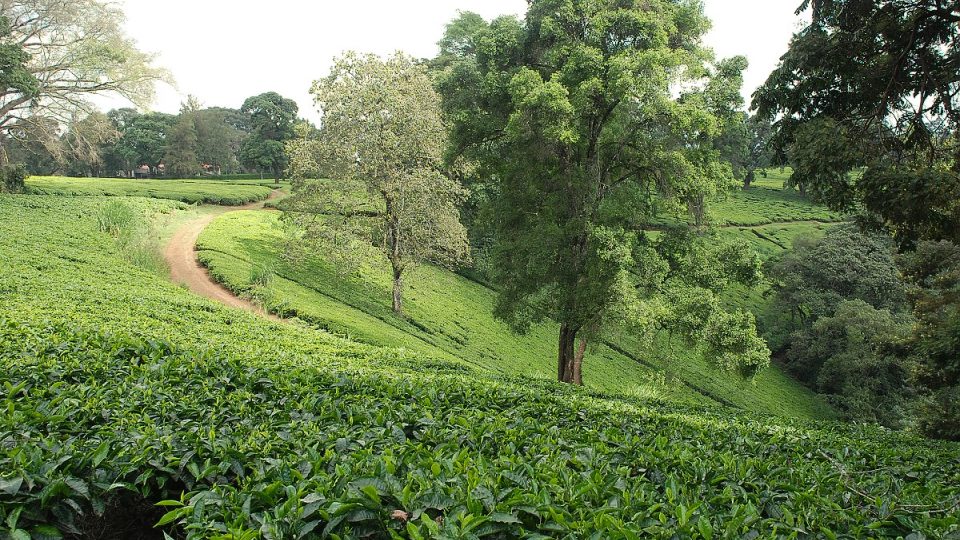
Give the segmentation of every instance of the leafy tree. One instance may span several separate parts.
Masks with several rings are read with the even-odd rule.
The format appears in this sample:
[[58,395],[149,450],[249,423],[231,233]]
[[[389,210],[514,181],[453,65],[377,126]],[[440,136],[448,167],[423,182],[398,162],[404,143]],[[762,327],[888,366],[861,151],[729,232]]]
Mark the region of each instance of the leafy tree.
[[123,133],[112,150],[112,159],[123,171],[129,171],[141,165],[147,165],[152,168],[156,168],[162,161],[166,151],[166,139],[169,131],[176,121],[176,116],[162,113],[132,114],[125,111],[112,117],[115,122],[120,122],[119,130]]
[[[123,14],[116,5],[96,0],[8,0],[0,5],[4,35],[3,62],[26,69],[3,70],[5,82],[0,89],[0,131],[8,131],[17,122],[27,117],[36,115],[55,119],[64,124],[94,110],[89,99],[95,96],[111,95],[125,97],[138,104],[147,105],[152,98],[155,82],[166,79],[166,73],[152,66],[152,57],[137,50],[133,41],[123,33]],[[19,45],[22,51],[13,51],[11,43]]]
[[[709,25],[698,3],[661,0],[533,0],[523,22],[509,16],[496,19],[479,31],[473,19],[463,16],[453,24],[436,78],[453,128],[449,163],[476,162],[478,174],[490,179],[490,215],[494,217],[494,281],[500,286],[496,313],[520,332],[539,320],[552,319],[560,323],[558,346],[558,379],[567,382],[582,384],[582,362],[589,338],[599,336],[606,327],[627,323],[643,326],[661,314],[677,281],[668,278],[653,241],[640,231],[662,209],[688,207],[696,222],[703,222],[709,198],[735,185],[729,163],[724,163],[714,143],[739,107],[740,58],[714,64],[700,42]],[[750,364],[752,373],[765,366],[767,350],[759,339],[747,339],[747,351],[736,352],[733,340],[715,339],[718,348],[730,345],[729,354],[713,351],[728,367]],[[698,331],[708,324],[740,324],[752,334],[752,322],[717,316],[699,322]]]
[[800,380],[829,399],[848,419],[881,423],[890,427],[903,427],[910,422],[909,405],[916,392],[909,378],[913,363],[903,351],[912,328],[905,289],[896,260],[894,243],[889,237],[874,233],[864,233],[851,225],[831,229],[820,239],[799,238],[791,251],[773,265],[769,273],[774,279],[775,311],[790,313],[791,320],[782,319],[771,324],[772,315],[767,313],[770,342],[776,345],[785,344],[784,362],[788,370]]
[[[440,101],[424,68],[402,53],[383,59],[376,56],[348,53],[337,60],[328,77],[314,83],[312,92],[323,113],[322,125],[316,139],[312,139],[310,125],[300,124],[301,138],[289,146],[295,180],[292,208],[311,211],[293,216],[315,238],[332,224],[342,231],[344,222],[329,217],[352,217],[368,201],[372,202],[375,227],[366,227],[367,239],[377,229],[381,235],[380,246],[391,265],[393,274],[392,306],[395,313],[401,313],[403,277],[410,265],[425,260],[452,267],[468,258],[466,232],[460,222],[457,204],[462,196],[460,186],[441,173],[442,155],[446,140],[446,131],[441,118]],[[351,184],[344,182],[354,182],[352,209],[343,207],[331,213],[331,203],[350,200]],[[329,175],[336,183],[308,179],[318,174]],[[327,215],[325,219],[315,220],[317,213]]]
[[168,174],[181,178],[189,178],[197,175],[200,171],[200,164],[197,153],[198,143],[197,129],[195,124],[196,114],[191,111],[184,111],[170,130],[166,140],[164,163]]
[[241,112],[249,116],[251,129],[251,134],[243,144],[240,153],[240,159],[246,166],[272,172],[278,184],[288,166],[288,162],[283,144],[294,137],[294,125],[297,118],[298,106],[293,100],[287,99],[274,92],[269,92],[248,98],[241,108]]
[[244,135],[239,129],[228,123],[227,114],[223,110],[213,109],[203,109],[195,113],[194,121],[197,137],[197,154],[200,161],[213,167],[219,172],[232,173],[238,170],[238,156]]
[[834,209],[850,209],[861,205],[877,221],[892,229],[902,241],[909,242],[919,238],[960,240],[960,137],[960,92],[956,91],[960,74],[960,4],[938,1],[823,0],[814,3],[812,23],[794,37],[780,64],[754,96],[754,105],[762,117],[776,118],[774,142],[781,158],[788,157],[794,168],[792,182]]
[[109,118],[104,113],[94,112],[75,122],[71,125],[63,140],[67,155],[69,173],[84,176],[101,176],[105,165],[104,149],[119,139],[120,135]]
[[960,247],[951,242],[944,241],[936,242],[928,241],[919,243],[916,250],[901,256],[901,264],[908,287],[908,294],[912,302],[917,323],[911,342],[913,355],[918,362],[917,379],[928,391],[922,407],[921,427],[927,434],[944,439],[960,440]]
[[909,383],[911,366],[900,350],[910,334],[912,322],[908,314],[896,315],[885,309],[877,309],[859,299],[840,302],[833,314],[818,319],[807,329],[796,334],[786,356],[789,370],[827,398],[849,420],[879,423],[892,428],[901,428],[910,423],[909,409],[914,392]]
[[796,318],[801,325],[809,325],[819,318],[832,314],[840,303],[850,300],[860,300],[878,309],[900,311],[906,308],[906,298],[895,256],[895,245],[882,235],[859,232],[855,227],[842,226],[829,229],[821,239],[799,237],[792,250],[771,266],[769,273],[774,281],[774,288],[778,304]]

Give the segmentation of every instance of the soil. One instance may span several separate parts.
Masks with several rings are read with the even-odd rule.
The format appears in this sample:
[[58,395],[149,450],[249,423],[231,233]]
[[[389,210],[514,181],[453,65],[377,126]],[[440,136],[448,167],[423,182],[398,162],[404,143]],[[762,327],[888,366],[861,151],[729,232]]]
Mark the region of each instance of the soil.
[[[169,267],[172,281],[185,285],[194,293],[225,305],[258,314],[276,321],[282,320],[267,312],[261,307],[245,299],[238,297],[231,291],[211,278],[206,269],[199,263],[195,248],[198,237],[213,219],[224,213],[236,211],[263,209],[265,202],[261,201],[240,206],[222,207],[223,211],[213,215],[202,216],[181,226],[172,236],[164,251],[164,257]],[[282,193],[275,189],[266,200],[274,199]]]

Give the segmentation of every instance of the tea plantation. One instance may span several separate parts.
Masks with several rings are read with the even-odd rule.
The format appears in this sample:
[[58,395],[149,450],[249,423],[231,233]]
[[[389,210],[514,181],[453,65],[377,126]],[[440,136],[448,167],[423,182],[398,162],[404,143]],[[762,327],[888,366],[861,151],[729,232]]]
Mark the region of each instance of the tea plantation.
[[224,205],[237,205],[266,199],[271,192],[271,188],[256,180],[228,181],[209,179],[133,179],[113,178],[109,179],[91,178],[47,177],[31,177],[26,183],[29,192],[37,194],[49,194],[75,196],[89,195],[132,196],[175,200],[190,203],[202,203]]
[[[454,357],[368,345],[326,334],[300,322],[274,323],[200,299],[126,257],[114,238],[99,230],[97,217],[111,197],[0,196],[0,517],[0,538],[46,538],[942,538],[960,538],[960,447],[873,428],[772,416],[721,407],[700,407],[616,392],[576,389],[538,379],[506,377]],[[124,200],[144,216],[180,211],[181,203],[131,198]]]
[[[323,252],[292,263],[285,258],[287,234],[278,213],[246,212],[221,216],[204,231],[198,243],[200,258],[216,278],[238,294],[255,296],[271,311],[297,317],[328,330],[370,344],[405,348],[434,358],[455,359],[504,374],[555,378],[556,324],[542,324],[520,337],[492,316],[495,293],[489,287],[432,265],[420,267],[408,277],[406,319],[393,315],[390,303],[391,277],[389,265],[377,252],[353,253],[349,265]],[[806,418],[831,418],[833,412],[811,392],[773,366],[749,384],[721,372],[682,343],[669,344],[662,338],[653,350],[643,350],[630,333],[622,333],[589,350],[584,383],[599,389],[608,389],[671,400],[714,405],[718,402],[745,409]],[[795,236],[826,228],[841,218],[782,188],[783,177],[773,172],[768,180],[761,179],[750,191],[734,194],[717,206],[718,221],[754,207],[754,220],[765,224],[758,227],[723,227],[721,233],[749,238],[760,252],[769,255],[784,250]],[[754,290],[736,289],[730,301],[756,309],[764,304],[762,287]],[[666,371],[680,382],[655,384],[657,373]],[[773,224],[772,220],[781,214],[790,222]],[[818,216],[824,223],[803,221],[808,216]]]

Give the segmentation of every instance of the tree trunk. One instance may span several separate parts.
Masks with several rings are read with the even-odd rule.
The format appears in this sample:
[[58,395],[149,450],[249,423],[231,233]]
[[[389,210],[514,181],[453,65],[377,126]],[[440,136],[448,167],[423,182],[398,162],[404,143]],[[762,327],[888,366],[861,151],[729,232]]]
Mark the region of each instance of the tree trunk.
[[743,185],[743,189],[748,190],[751,186],[751,185],[755,178],[755,171],[751,168],[747,173]]
[[563,323],[560,329],[558,349],[558,381],[566,383],[576,384],[575,379],[575,374],[576,354],[575,350],[576,336],[578,330],[566,323]]
[[385,200],[386,212],[386,236],[385,241],[387,250],[387,256],[392,265],[393,273],[393,310],[397,315],[402,315],[402,274],[404,267],[401,255],[401,249],[400,226],[398,218],[395,214],[393,200],[386,192],[381,192]]
[[579,386],[583,386],[582,373],[582,365],[587,345],[587,337],[581,337],[579,345],[574,356],[573,364],[572,383]]
[[402,269],[394,264],[393,267],[393,282],[392,305],[393,310],[397,315],[402,315]]

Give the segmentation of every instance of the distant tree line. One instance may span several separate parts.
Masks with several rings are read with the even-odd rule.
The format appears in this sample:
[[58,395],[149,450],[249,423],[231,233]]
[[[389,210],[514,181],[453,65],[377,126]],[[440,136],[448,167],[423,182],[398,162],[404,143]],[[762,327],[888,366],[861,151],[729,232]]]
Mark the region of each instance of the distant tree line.
[[292,137],[298,111],[296,103],[271,92],[249,98],[240,109],[204,107],[193,97],[188,98],[177,115],[154,112],[141,112],[133,108],[121,108],[104,113],[93,111],[64,124],[52,117],[31,117],[30,122],[16,123],[6,131],[4,144],[10,161],[24,163],[29,174],[105,177],[161,176],[182,177],[258,172],[279,180],[288,166],[283,144]]

